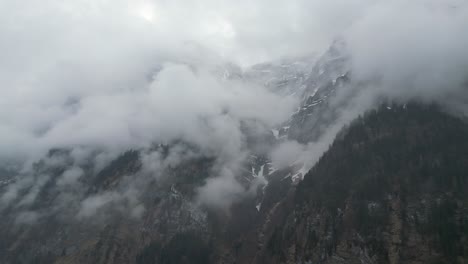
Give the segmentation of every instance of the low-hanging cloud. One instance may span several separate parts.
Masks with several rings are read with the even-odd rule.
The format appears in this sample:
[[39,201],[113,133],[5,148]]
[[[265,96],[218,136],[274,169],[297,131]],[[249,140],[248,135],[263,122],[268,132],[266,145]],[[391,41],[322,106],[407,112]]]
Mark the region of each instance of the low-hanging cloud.
[[375,1],[366,5],[365,12],[361,13],[339,36],[345,44],[345,50],[340,51],[349,57],[347,68],[352,81],[340,88],[332,98],[328,98],[330,112],[334,112],[333,118],[316,141],[305,144],[299,144],[295,141],[285,141],[272,152],[272,159],[275,166],[279,168],[289,166],[294,163],[303,163],[306,171],[311,168],[333,141],[336,135],[355,118],[384,101],[394,101],[405,103],[412,100],[437,103],[466,116],[468,112],[466,105],[468,84],[468,53],[466,49],[468,38],[464,32],[468,26],[468,5],[462,1]]
[[[299,161],[309,169],[328,147],[342,127],[374,104],[378,98],[384,97],[399,100],[444,100],[463,105],[468,73],[468,38],[465,31],[468,26],[468,5],[463,1],[418,0],[414,1],[333,0],[255,1],[163,1],[153,0],[81,1],[31,0],[24,2],[5,0],[0,3],[0,93],[0,162],[24,161],[28,168],[52,148],[69,148],[73,163],[56,182],[63,188],[81,194],[77,187],[86,173],[80,168],[91,155],[94,159],[94,173],[124,150],[148,148],[153,144],[180,141],[196,146],[203,154],[217,158],[216,172],[199,191],[199,201],[221,207],[235,200],[246,190],[234,179],[245,157],[247,148],[242,126],[245,121],[256,121],[265,132],[287,120],[298,103],[298,98],[280,96],[254,82],[234,77],[241,74],[246,65],[280,58],[321,52],[336,37],[344,39],[350,59],[350,70],[354,84],[339,92],[329,102],[340,111],[338,117],[315,142],[304,145],[291,141],[282,144],[270,154],[276,167],[284,167]],[[86,198],[78,207],[80,217],[90,216],[107,204],[125,200],[136,217],[144,211],[135,192],[141,182],[129,184],[123,192],[110,192]],[[31,190],[17,205],[24,206],[32,202],[49,175],[27,176],[27,168],[0,198],[4,204],[15,201],[22,189]],[[172,156],[163,158],[158,152],[145,152],[142,157],[143,174],[158,174],[165,168],[197,154],[174,150]],[[28,223],[40,217],[36,212],[24,211],[24,220]],[[63,193],[63,201],[72,201],[74,196]]]

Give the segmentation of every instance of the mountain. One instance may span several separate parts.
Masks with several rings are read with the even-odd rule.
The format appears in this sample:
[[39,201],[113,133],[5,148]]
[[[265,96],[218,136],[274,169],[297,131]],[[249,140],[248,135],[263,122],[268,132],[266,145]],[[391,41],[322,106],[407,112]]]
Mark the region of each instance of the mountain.
[[[344,42],[336,40],[322,56],[308,56],[257,65],[243,71],[237,66],[229,64],[213,68],[213,72],[222,79],[252,82],[264,86],[282,96],[293,96],[299,101],[298,109],[286,122],[277,127],[268,128],[251,120],[242,120],[241,127],[246,145],[246,156],[239,158],[234,175],[236,186],[243,195],[233,192],[229,206],[215,207],[198,202],[199,189],[218,175],[226,173],[216,153],[207,154],[187,142],[173,141],[126,151],[117,156],[107,157],[103,151],[91,152],[76,165],[76,153],[71,149],[53,149],[33,164],[30,175],[9,164],[0,168],[0,197],[11,200],[7,207],[0,207],[2,218],[0,225],[0,263],[134,263],[141,264],[164,263],[463,263],[467,262],[468,214],[466,172],[468,168],[468,125],[466,121],[441,106],[425,102],[389,103],[381,99],[380,106],[366,112],[342,128],[327,150],[310,170],[298,161],[283,168],[273,168],[270,152],[285,141],[296,141],[304,145],[316,143],[335,126],[343,111],[352,101],[354,95],[341,93],[359,86],[353,79]],[[220,182],[217,186],[231,195],[226,187],[232,182]],[[301,158],[306,160],[310,154],[306,150]],[[151,167],[156,165],[158,174]]]
[[329,98],[333,97],[342,86],[352,85],[350,81],[350,58],[346,51],[346,46],[343,40],[335,40],[332,44],[324,53],[319,56],[307,56],[291,59],[285,59],[280,61],[255,65],[245,71],[242,78],[248,80],[256,82],[267,87],[274,92],[283,96],[292,96],[298,99],[299,105],[297,109],[288,120],[279,127],[274,129],[275,137],[283,137],[303,143],[314,141],[325,132],[327,126],[335,121],[338,117],[336,104],[345,105],[346,101],[336,102],[334,106],[330,103]]
[[[169,171],[179,180],[147,187],[145,204],[148,209],[140,221],[125,217],[106,219],[103,225],[87,221],[64,225],[55,215],[36,225],[13,228],[7,213],[2,222],[2,263],[108,263],[464,263],[467,259],[468,213],[466,172],[468,168],[468,125],[466,121],[448,114],[437,106],[410,103],[405,105],[387,104],[360,117],[341,132],[325,154],[299,184],[294,184],[290,178],[285,178],[286,171],[277,171],[267,176],[269,183],[264,191],[262,206],[257,211],[255,198],[245,199],[234,204],[228,214],[214,210],[197,208],[190,200],[193,195],[192,191],[209,168],[210,159],[193,160]],[[124,154],[100,172],[93,182],[93,192],[111,189],[122,176],[139,169],[139,153],[133,151]],[[46,205],[51,194],[44,190],[41,200]],[[67,155],[62,152],[55,152],[50,155]]]

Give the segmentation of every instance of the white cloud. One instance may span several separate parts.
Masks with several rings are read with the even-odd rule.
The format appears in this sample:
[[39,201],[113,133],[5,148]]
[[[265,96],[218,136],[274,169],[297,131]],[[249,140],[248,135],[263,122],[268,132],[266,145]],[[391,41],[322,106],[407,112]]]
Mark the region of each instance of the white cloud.
[[[0,2],[0,109],[0,159],[36,160],[52,147],[71,147],[75,166],[79,166],[96,148],[101,152],[95,158],[97,171],[123,150],[179,140],[195,145],[204,153],[217,157],[228,168],[211,180],[201,189],[199,199],[211,203],[224,203],[236,197],[243,190],[233,178],[245,152],[245,140],[241,125],[244,120],[254,120],[267,128],[286,120],[297,102],[291,98],[283,98],[259,86],[240,80],[224,80],[217,70],[231,62],[246,65],[272,59],[321,51],[337,36],[343,36],[348,45],[352,60],[352,76],[360,81],[374,81],[374,87],[366,88],[371,95],[358,95],[351,111],[342,111],[341,117],[318,142],[303,146],[288,141],[272,153],[275,164],[281,167],[302,157],[311,157],[308,161],[310,167],[326,149],[342,126],[370,106],[375,97],[383,94],[395,98],[446,98],[465,99],[460,93],[467,78],[468,59],[466,30],[468,23],[468,5],[463,1],[416,0],[411,2],[399,0],[386,1],[380,0],[301,0],[285,1],[273,0],[241,1],[213,0],[164,1],[154,0],[64,0],[29,0],[24,1],[6,0]],[[149,153],[143,163],[148,172],[184,159],[186,154],[175,150],[165,161]],[[43,183],[41,179],[24,178],[12,185],[0,199],[5,202],[15,201],[20,190]],[[122,195],[112,193],[84,201],[82,214],[87,215]],[[63,174],[60,182],[66,185],[77,181],[83,172],[73,169]],[[354,91],[345,91],[333,102],[338,106]],[[38,191],[33,188],[24,203],[33,201]],[[142,209],[137,209],[135,215],[141,214]]]
[[220,175],[216,177],[208,179],[205,185],[198,190],[198,195],[197,199],[200,204],[205,205],[210,207],[221,208],[225,209],[232,203],[242,198],[247,190],[236,180],[234,172],[228,169],[224,168],[220,173]]
[[273,166],[277,169],[282,169],[298,161],[302,161],[302,157],[304,153],[304,146],[300,144],[296,141],[285,141],[280,144],[275,148],[271,154],[271,158],[273,163]]
[[64,172],[61,177],[57,182],[58,185],[72,185],[76,183],[81,176],[83,176],[84,172],[81,168],[77,167],[72,167]]

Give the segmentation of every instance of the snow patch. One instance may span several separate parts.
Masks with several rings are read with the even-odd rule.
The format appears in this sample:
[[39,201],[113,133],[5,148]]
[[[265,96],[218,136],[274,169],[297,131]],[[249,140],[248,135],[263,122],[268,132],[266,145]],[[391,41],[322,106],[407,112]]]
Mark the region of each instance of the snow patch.
[[252,173],[252,177],[257,178],[264,178],[264,166],[266,165],[261,165],[260,169],[258,173],[259,174],[255,173],[255,169],[253,166],[251,169]]
[[279,139],[279,130],[275,129],[271,129],[271,130],[273,134],[276,139]]

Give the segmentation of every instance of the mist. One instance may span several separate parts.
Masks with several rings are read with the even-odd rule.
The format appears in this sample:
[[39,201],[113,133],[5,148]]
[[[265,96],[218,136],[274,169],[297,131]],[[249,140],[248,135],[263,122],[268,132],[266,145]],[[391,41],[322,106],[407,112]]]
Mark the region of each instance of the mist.
[[[54,210],[62,210],[72,203],[77,218],[93,217],[105,204],[115,203],[118,210],[129,210],[134,217],[140,216],[144,210],[137,190],[151,179],[161,177],[164,169],[196,156],[216,157],[216,168],[208,181],[198,191],[197,203],[223,208],[251,192],[235,180],[248,154],[249,148],[242,126],[247,121],[257,123],[264,133],[285,123],[301,103],[302,98],[278,94],[257,82],[238,77],[252,65],[292,57],[324,53],[334,39],[343,39],[350,59],[349,66],[353,81],[337,93],[330,103],[338,109],[339,117],[331,123],[317,141],[302,145],[292,140],[283,141],[268,154],[276,168],[283,168],[299,162],[304,164],[303,174],[314,165],[341,129],[359,115],[372,108],[382,97],[403,102],[412,100],[437,101],[465,114],[468,74],[468,4],[463,1],[416,0],[412,1],[331,0],[257,1],[124,1],[55,1],[19,1],[2,0],[0,4],[0,122],[0,164],[17,164],[22,168],[18,180],[9,186],[0,199],[3,206],[13,203],[20,208],[32,203],[50,175],[32,175],[33,164],[46,156],[50,149],[70,149],[71,161],[57,161],[68,166],[57,182],[63,192],[63,199]],[[105,193],[78,201],[85,196],[78,180],[88,175],[81,169],[91,155],[94,159],[92,172],[96,173],[121,153],[130,149],[145,149],[140,180],[124,181],[122,191]],[[150,150],[153,144],[169,144],[180,141],[195,146],[198,153],[173,148],[172,156],[162,157],[159,152]],[[40,217],[40,213],[25,210],[18,218],[18,223],[31,223]],[[18,193],[25,189],[30,191],[18,202]]]

